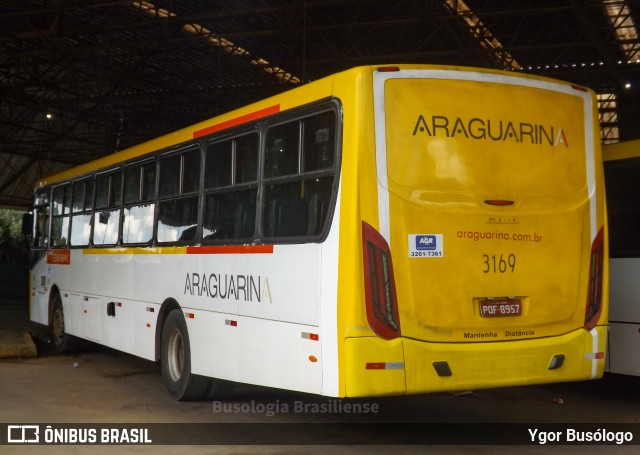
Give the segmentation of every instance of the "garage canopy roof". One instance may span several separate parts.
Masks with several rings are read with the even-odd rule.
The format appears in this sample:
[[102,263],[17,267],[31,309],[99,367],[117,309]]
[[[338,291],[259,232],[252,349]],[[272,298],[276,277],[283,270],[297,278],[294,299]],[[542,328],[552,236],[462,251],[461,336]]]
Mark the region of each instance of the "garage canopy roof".
[[217,0],[133,0],[0,0],[0,206],[27,207],[30,203],[33,185],[38,178],[91,160],[335,72],[363,64],[400,63],[428,63],[486,67],[544,75],[591,87],[610,101],[602,108],[607,122],[619,121],[622,138],[639,137],[640,131],[624,125],[637,123],[640,105],[634,92],[639,86],[640,40],[636,31],[640,0]]

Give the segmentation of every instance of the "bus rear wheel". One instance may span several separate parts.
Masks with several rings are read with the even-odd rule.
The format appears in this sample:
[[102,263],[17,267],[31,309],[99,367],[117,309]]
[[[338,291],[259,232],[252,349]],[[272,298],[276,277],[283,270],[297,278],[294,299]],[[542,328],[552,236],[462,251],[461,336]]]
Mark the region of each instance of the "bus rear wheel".
[[161,346],[161,370],[166,389],[173,398],[180,401],[186,401],[206,399],[223,398],[229,395],[233,387],[233,383],[226,381],[204,377],[191,373],[191,358],[190,343],[185,319],[181,310],[173,310],[168,315],[162,331]]

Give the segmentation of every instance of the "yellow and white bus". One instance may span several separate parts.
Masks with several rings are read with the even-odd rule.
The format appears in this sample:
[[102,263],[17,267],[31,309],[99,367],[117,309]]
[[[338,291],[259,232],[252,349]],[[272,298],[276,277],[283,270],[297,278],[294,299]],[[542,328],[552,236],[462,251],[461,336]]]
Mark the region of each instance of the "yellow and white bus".
[[605,176],[607,188],[607,201],[610,231],[610,315],[609,320],[610,330],[606,368],[608,372],[640,376],[640,300],[640,221],[640,187],[637,180],[640,175],[640,139],[603,146]]
[[31,319],[52,328],[54,342],[61,351],[77,336],[160,363],[166,387],[176,400],[224,396],[235,381],[338,397],[380,396],[589,379],[603,375],[607,330],[607,247],[602,161],[594,93],[584,88],[553,80],[496,71],[453,67],[403,65],[348,70],[40,181],[35,192]]

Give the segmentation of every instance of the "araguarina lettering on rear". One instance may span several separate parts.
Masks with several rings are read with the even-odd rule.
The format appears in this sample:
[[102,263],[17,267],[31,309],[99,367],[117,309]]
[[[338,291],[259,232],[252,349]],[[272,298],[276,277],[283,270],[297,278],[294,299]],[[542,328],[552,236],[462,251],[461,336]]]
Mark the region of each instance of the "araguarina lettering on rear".
[[425,134],[432,137],[442,137],[451,138],[462,137],[475,140],[510,141],[518,143],[527,143],[537,145],[548,145],[554,147],[561,145],[569,146],[566,134],[562,127],[532,123],[485,119],[476,117],[468,119],[458,117],[454,119],[441,115],[424,116],[419,114],[413,129],[413,136],[420,134]]

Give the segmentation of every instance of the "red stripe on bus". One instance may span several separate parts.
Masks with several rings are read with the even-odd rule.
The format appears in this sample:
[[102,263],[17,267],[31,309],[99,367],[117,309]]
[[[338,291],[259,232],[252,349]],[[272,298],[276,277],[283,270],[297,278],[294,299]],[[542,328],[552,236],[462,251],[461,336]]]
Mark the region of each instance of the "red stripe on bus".
[[236,126],[240,125],[247,122],[255,120],[280,112],[280,104],[274,105],[258,111],[235,118],[200,130],[193,132],[193,138],[197,138],[219,131]]
[[187,254],[273,254],[273,245],[230,245],[228,246],[209,246],[187,247]]

